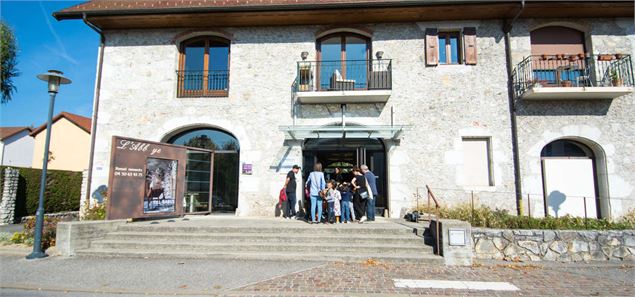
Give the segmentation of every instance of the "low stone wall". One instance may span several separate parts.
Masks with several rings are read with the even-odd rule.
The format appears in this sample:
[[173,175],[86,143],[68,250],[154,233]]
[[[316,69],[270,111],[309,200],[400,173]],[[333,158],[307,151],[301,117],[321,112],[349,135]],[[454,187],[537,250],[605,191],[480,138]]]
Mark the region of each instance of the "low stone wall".
[[473,228],[471,233],[474,245],[474,256],[478,259],[488,259],[534,261],[560,261],[564,262],[622,260],[635,261],[635,230],[612,231],[538,230],[509,230]]
[[[79,211],[72,211],[68,212],[64,212],[45,214],[45,218],[55,218],[60,220],[61,221],[78,221],[79,219]],[[21,222],[19,223],[23,224],[27,222],[26,221],[32,218],[35,218],[35,216],[26,216],[21,218]]]

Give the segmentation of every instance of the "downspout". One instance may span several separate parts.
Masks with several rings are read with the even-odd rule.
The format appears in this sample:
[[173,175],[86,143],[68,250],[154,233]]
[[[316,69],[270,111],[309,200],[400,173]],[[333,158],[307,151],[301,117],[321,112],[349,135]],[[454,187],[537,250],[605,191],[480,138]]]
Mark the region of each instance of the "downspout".
[[105,37],[101,29],[87,20],[87,15],[83,12],[82,17],[85,24],[95,31],[100,35],[100,46],[95,88],[94,99],[91,133],[90,151],[87,178],[86,196],[90,206],[91,192],[91,186],[93,171],[94,155],[98,117],[100,97],[101,82],[102,78],[103,60],[105,44]]
[[513,27],[513,23],[519,18],[525,7],[525,0],[521,0],[520,7],[515,16],[510,20],[505,20],[503,24],[503,28],[505,48],[508,85],[508,100],[511,125],[512,149],[513,159],[514,177],[517,211],[518,215],[523,215],[522,190],[520,171],[520,163],[518,143],[517,126],[515,96],[513,82],[513,71],[511,47],[511,37],[510,33]]

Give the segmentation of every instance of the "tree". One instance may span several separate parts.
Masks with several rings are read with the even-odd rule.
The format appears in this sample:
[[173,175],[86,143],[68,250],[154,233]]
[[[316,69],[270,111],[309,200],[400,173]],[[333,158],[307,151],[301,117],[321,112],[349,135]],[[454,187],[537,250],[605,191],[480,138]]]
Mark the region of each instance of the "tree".
[[8,102],[12,99],[12,94],[17,90],[13,83],[13,78],[17,77],[19,73],[16,67],[17,63],[17,47],[15,37],[11,28],[1,20],[0,22],[0,72],[1,84],[0,88],[1,96],[1,103],[4,104]]

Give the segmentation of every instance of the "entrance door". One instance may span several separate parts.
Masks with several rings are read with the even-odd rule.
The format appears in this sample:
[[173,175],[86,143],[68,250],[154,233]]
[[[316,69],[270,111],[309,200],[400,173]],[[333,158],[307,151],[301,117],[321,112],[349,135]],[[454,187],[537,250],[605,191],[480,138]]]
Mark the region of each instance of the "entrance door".
[[308,139],[305,143],[303,153],[303,175],[305,179],[312,170],[315,163],[318,162],[322,163],[326,180],[335,178],[335,168],[339,168],[343,170],[343,175],[342,179],[349,183],[353,178],[351,170],[353,166],[360,166],[365,163],[377,178],[378,197],[376,202],[376,206],[379,214],[383,214],[383,210],[388,208],[388,200],[386,188],[387,178],[387,174],[385,154],[385,149],[380,139],[347,139],[337,138],[335,139]]

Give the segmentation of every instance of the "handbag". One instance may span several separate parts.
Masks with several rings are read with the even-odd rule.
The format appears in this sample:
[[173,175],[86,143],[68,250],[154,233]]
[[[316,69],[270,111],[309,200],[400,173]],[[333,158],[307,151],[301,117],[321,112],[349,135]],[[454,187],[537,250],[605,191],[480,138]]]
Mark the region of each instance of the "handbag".
[[370,196],[368,192],[369,191],[362,191],[364,192],[359,192],[360,198],[366,200],[364,199],[368,199]]

